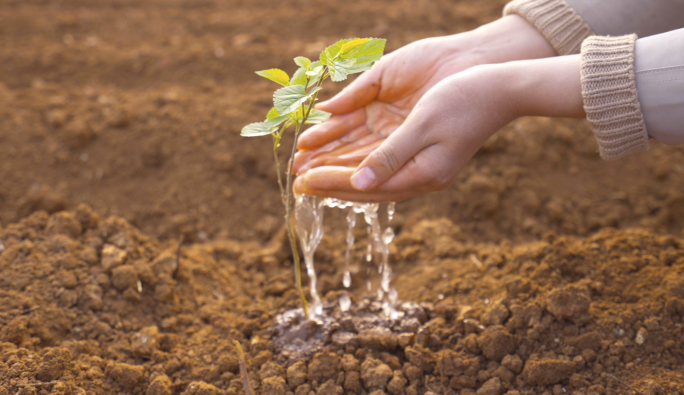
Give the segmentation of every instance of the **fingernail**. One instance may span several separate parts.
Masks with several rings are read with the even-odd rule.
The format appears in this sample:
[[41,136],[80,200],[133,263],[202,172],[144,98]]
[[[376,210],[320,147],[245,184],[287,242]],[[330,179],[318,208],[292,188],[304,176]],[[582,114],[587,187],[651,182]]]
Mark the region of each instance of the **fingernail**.
[[369,188],[373,184],[376,179],[374,172],[368,167],[365,167],[355,173],[351,178],[351,182],[353,187],[358,190],[365,190]]

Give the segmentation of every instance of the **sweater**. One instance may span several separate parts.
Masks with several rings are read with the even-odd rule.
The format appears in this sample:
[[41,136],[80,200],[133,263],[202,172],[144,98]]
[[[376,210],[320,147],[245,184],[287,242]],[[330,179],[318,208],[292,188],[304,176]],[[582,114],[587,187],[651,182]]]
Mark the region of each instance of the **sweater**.
[[597,139],[601,156],[605,159],[615,159],[631,153],[648,149],[649,137],[666,144],[684,144],[684,28],[684,0],[514,0],[505,7],[504,15],[517,14],[525,18],[543,34],[560,55],[581,53],[582,94],[587,118]]

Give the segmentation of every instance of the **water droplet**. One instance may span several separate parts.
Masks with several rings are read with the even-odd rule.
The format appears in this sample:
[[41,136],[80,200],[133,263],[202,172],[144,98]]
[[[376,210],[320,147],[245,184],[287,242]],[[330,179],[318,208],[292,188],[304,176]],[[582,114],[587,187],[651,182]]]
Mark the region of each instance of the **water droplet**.
[[352,303],[351,299],[347,294],[343,294],[338,297],[339,307],[340,305],[340,310],[344,312],[348,311],[351,306],[351,302]]
[[391,243],[395,235],[393,230],[391,227],[387,227],[384,232],[383,235],[383,242],[388,245],[389,244]]
[[396,304],[396,303],[398,299],[398,293],[396,289],[391,289],[389,294],[388,298],[391,304]]
[[350,287],[352,282],[351,275],[350,271],[345,271],[343,275],[343,284],[345,288],[349,288]]

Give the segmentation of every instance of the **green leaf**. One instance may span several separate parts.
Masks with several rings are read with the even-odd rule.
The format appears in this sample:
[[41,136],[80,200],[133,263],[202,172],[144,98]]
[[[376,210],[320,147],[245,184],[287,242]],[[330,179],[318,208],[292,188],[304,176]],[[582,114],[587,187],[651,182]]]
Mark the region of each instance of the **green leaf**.
[[257,71],[256,74],[280,84],[284,86],[289,86],[289,77],[287,73],[282,70],[278,69],[267,69],[269,70]]
[[315,109],[312,109],[312,110],[306,122],[306,124],[317,124],[322,123],[326,121],[330,118],[332,114],[327,112]]
[[266,121],[262,122],[253,123],[246,126],[241,130],[241,136],[246,137],[257,137],[267,135],[276,132],[279,126],[288,119],[288,116],[280,116],[268,118],[273,115],[275,109],[272,109],[267,116],[268,119]]
[[343,45],[353,40],[351,39],[345,39],[339,41],[332,45],[324,49],[320,56],[320,60],[323,65],[329,65],[327,61],[333,59],[337,56],[341,49]]
[[335,60],[328,65],[330,75],[332,81],[337,82],[345,80],[350,72],[355,63],[355,59],[338,59],[340,60]]
[[265,122],[256,122],[258,123],[253,123],[245,126],[241,131],[241,136],[246,137],[257,137],[267,135],[273,133],[272,128],[266,126]]
[[[355,46],[348,52],[344,55],[340,55],[340,58],[345,59],[355,59],[355,64],[348,70],[348,74],[353,74],[362,72],[368,70],[383,56],[386,40],[384,39],[363,39],[365,42]],[[351,46],[352,42],[344,45]]]
[[274,118],[268,119],[263,123],[275,129],[276,128],[286,120],[287,120],[288,116],[286,114],[285,116],[281,116]]
[[294,85],[278,89],[274,94],[274,106],[280,114],[284,114],[288,115],[295,111],[315,93],[321,89],[320,87],[312,88],[307,94],[305,87],[301,85]]
[[315,68],[306,72],[306,75],[310,77],[315,77],[321,74],[323,70],[323,66],[319,66]]
[[350,68],[348,74],[354,74],[363,72],[368,70],[372,68],[372,66],[377,62],[375,61],[372,61],[368,62],[355,64]]
[[[318,124],[324,122],[328,120],[332,114],[324,111],[318,110],[314,108],[309,115],[307,119],[306,124]],[[301,106],[299,109],[291,114],[290,115],[290,120],[296,123],[300,122],[303,117],[303,111]],[[308,111],[309,106],[305,107],[304,111]]]
[[371,38],[366,38],[362,39],[360,38],[355,38],[341,46],[339,53],[339,56],[343,57],[358,47],[372,40]]
[[342,57],[346,59],[355,59],[357,63],[364,63],[379,60],[383,55],[386,43],[386,39],[379,39],[373,38],[355,47],[349,52]]
[[301,57],[296,57],[294,60],[295,64],[308,70],[309,70],[312,62],[308,58],[299,56]]
[[280,115],[274,106],[268,113],[267,116],[267,120],[273,119],[279,117],[280,117]]
[[302,85],[302,86],[306,85],[307,81],[307,69],[303,67],[300,67],[293,75],[291,80],[290,81],[290,85]]

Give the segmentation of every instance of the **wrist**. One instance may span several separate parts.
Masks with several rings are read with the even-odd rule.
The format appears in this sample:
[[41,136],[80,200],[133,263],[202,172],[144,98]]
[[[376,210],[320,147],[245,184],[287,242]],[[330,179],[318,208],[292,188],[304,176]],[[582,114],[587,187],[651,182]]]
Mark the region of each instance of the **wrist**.
[[537,59],[557,56],[556,52],[547,39],[531,24],[521,16],[513,14],[501,18],[467,33],[470,37],[471,43],[468,50],[472,55],[480,59],[480,64],[494,64],[520,60]]
[[580,118],[585,116],[583,105],[580,70],[580,55],[570,55],[559,57],[515,62],[494,66],[496,78],[503,90],[503,95],[510,101],[511,109],[515,118],[523,116],[534,116]]

